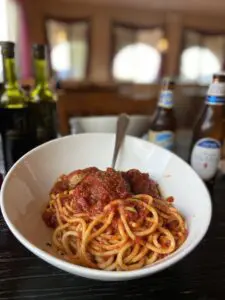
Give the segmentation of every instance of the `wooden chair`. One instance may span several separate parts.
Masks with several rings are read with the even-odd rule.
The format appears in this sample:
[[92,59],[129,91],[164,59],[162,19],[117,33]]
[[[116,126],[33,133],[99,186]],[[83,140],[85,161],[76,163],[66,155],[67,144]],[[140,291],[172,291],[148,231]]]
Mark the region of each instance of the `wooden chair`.
[[136,114],[147,115],[151,115],[154,110],[156,105],[157,99],[143,100],[135,100],[124,98],[113,92],[89,93],[74,93],[64,93],[60,94],[57,104],[59,123],[59,131],[61,135],[66,135],[70,134],[70,130],[69,119],[75,116],[89,116],[112,115],[117,115],[124,112],[132,115]]
[[[137,114],[146,115],[151,115],[155,109],[157,101],[156,94],[157,87],[154,88],[153,96],[149,99],[141,100],[142,99],[135,100],[131,98],[135,93],[135,92],[125,95],[121,95],[117,90],[105,88],[101,89],[99,87],[96,89],[76,89],[69,91],[67,90],[59,95],[58,105],[59,129],[61,135],[66,135],[70,134],[69,118],[76,116],[89,116],[112,115],[116,115],[125,112],[131,115]],[[202,107],[204,100],[205,88],[197,86],[178,86],[175,92],[175,110],[177,121],[177,127],[180,129],[192,129],[194,123]]]

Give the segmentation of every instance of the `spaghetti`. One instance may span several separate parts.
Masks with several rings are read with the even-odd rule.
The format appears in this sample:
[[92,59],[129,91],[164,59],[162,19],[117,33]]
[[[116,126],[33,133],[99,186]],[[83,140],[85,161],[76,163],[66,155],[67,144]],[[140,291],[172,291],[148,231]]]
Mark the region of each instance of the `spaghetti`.
[[[151,264],[172,253],[178,249],[186,239],[187,233],[184,220],[180,213],[173,206],[169,197],[167,200],[158,199],[146,194],[141,194],[129,196],[124,199],[117,199],[109,201],[103,208],[96,213],[79,212],[74,204],[74,197],[68,197],[72,194],[70,190],[59,193],[51,194],[51,199],[47,210],[51,210],[54,214],[56,218],[57,224],[54,230],[52,241],[52,248],[62,255],[64,259],[72,263],[92,268],[113,271],[126,271],[138,269]],[[68,196],[67,201],[64,201],[66,196]]]

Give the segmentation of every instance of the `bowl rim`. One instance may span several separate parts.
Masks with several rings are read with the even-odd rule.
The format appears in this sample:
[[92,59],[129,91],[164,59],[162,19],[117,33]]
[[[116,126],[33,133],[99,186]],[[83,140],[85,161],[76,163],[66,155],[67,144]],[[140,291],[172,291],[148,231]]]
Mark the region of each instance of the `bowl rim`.
[[[87,120],[100,119],[117,119],[119,115],[115,114],[111,114],[113,115],[101,115],[83,116],[73,117],[79,120],[85,120],[89,119]],[[129,115],[129,117],[133,119],[140,118],[144,120],[152,118],[151,117],[150,115],[136,114],[131,115],[133,114]]]
[[[75,138],[79,138],[79,136],[89,135],[108,136],[116,135],[113,133],[80,133],[82,134],[71,135],[58,138],[45,143],[33,149],[21,157],[10,169],[5,177],[1,188],[0,201],[0,207],[5,221],[10,230],[19,242],[34,254],[48,263],[60,269],[70,273],[88,278],[104,280],[104,281],[111,280],[126,280],[144,277],[156,273],[169,267],[181,260],[189,254],[199,244],[206,234],[210,225],[212,217],[212,204],[211,197],[204,183],[200,178],[197,173],[195,173],[202,182],[208,196],[206,197],[207,205],[207,219],[205,222],[205,227],[201,234],[189,245],[185,247],[185,243],[176,251],[155,264],[135,270],[127,271],[109,271],[94,269],[70,263],[62,259],[56,257],[29,242],[19,231],[10,220],[5,209],[4,199],[4,195],[8,180],[12,175],[17,166],[24,158],[28,157],[41,148],[47,145],[52,144],[68,139]],[[174,156],[183,163],[193,170],[185,161],[175,154],[165,149],[164,150]],[[149,144],[150,142],[131,136],[127,135],[126,138]],[[159,146],[153,144],[157,149]]]

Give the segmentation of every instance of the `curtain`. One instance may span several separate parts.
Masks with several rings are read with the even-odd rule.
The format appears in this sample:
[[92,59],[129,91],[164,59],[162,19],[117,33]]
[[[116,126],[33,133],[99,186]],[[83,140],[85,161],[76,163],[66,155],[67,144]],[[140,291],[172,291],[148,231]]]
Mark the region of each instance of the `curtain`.
[[51,55],[51,65],[54,72],[57,78],[61,80],[73,79],[80,80],[84,80],[87,75],[88,62],[89,56],[89,30],[90,26],[88,21],[65,20],[49,19],[46,24],[47,37],[50,45]]
[[132,28],[128,28],[124,26],[114,26],[113,28],[113,32],[114,48],[113,55],[117,54],[121,49],[131,44],[135,43],[136,39],[136,33],[137,33],[136,29]]

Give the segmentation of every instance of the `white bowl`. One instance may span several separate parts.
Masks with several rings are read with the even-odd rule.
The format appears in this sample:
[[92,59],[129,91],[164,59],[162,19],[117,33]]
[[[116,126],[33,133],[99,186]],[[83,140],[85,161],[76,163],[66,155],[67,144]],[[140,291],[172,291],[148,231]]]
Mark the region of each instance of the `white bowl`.
[[147,172],[157,179],[165,195],[173,195],[175,199],[175,205],[184,215],[187,221],[188,229],[188,237],[184,244],[174,253],[166,258],[148,267],[133,271],[104,271],[91,269],[68,263],[47,253],[46,248],[46,242],[50,240],[52,231],[43,223],[41,215],[48,200],[48,194],[50,189],[58,176],[63,173],[68,173],[76,169],[95,166],[103,170],[111,164],[115,134],[81,134],[73,135],[51,141],[33,150],[20,159],[12,168],[7,175],[2,186],[1,195],[1,209],[6,222],[14,235],[26,248],[47,262],[67,272],[89,278],[104,280],[128,280],[149,275],[164,269],[179,261],[195,248],[207,231],[211,217],[211,202],[209,194],[203,183],[190,166],[178,157],[170,152],[145,141],[127,135],[118,158],[117,169],[122,170],[127,170],[131,168],[136,168],[142,171]]
[[[98,133],[96,132],[105,133],[115,133],[118,116],[98,116],[94,117],[81,117],[77,119],[78,125],[81,129],[83,132],[92,133]],[[150,118],[149,116],[139,115],[131,115],[130,118],[130,122],[128,127],[127,132],[128,135],[137,136],[137,137],[142,135],[147,131],[149,126]]]

